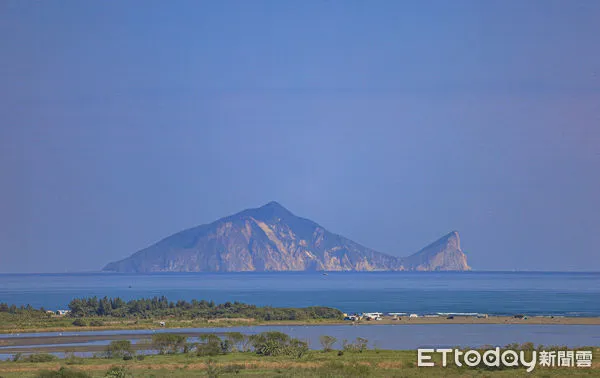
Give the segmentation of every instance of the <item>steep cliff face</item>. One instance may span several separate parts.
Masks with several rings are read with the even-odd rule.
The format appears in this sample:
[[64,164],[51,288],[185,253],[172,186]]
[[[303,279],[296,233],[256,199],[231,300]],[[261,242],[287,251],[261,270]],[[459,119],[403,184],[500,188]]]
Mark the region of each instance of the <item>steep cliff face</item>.
[[411,270],[434,271],[460,271],[471,270],[467,263],[467,259],[460,246],[460,238],[457,231],[453,231],[427,246],[418,252],[412,255],[402,259],[402,265],[407,269]]
[[[314,222],[296,216],[275,201],[262,207],[246,210],[207,225],[198,226],[175,234],[123,260],[108,264],[103,270],[121,272],[184,272],[269,271],[364,271],[417,269],[422,270],[464,270],[466,259],[462,254],[464,264],[459,264],[461,248],[447,249],[452,256],[446,257],[443,248],[425,249],[410,257],[403,259],[377,252],[326,230]],[[427,261],[427,256],[432,256],[432,261]]]

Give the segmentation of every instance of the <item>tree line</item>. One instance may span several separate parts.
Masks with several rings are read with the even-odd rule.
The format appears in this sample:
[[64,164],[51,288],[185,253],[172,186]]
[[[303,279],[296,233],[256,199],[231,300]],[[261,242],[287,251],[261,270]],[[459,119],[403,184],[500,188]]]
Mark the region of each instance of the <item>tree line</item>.
[[30,305],[29,304],[24,306],[24,305],[19,306],[13,305],[15,304],[10,305],[6,303],[0,303],[0,313],[18,314],[25,313],[45,313],[46,311],[43,307],[38,309],[35,308]]
[[130,317],[143,318],[151,318],[169,316],[194,319],[199,318],[205,319],[226,318],[251,318],[259,320],[299,320],[322,319],[339,319],[343,318],[343,313],[337,309],[320,306],[315,306],[303,308],[284,308],[267,306],[263,307],[237,302],[226,302],[222,304],[217,304],[213,301],[200,300],[184,301],[186,300],[170,301],[164,296],[145,299],[135,299],[126,301],[118,297],[114,298],[105,297],[101,298],[93,297],[73,299],[68,305],[71,317],[102,317],[106,316],[126,318]]

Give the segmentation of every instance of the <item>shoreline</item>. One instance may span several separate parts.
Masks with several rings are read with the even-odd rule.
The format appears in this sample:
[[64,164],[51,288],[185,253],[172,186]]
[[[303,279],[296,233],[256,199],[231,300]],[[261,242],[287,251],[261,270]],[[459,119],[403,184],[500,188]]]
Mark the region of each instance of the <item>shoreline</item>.
[[222,328],[268,326],[327,326],[336,325],[359,326],[394,325],[402,326],[419,325],[449,325],[453,324],[474,325],[485,324],[536,325],[600,325],[600,317],[556,317],[538,316],[522,318],[515,318],[511,316],[490,316],[486,318],[481,318],[470,316],[455,315],[451,320],[443,316],[435,317],[421,317],[411,318],[405,315],[396,320],[389,316],[385,316],[378,320],[364,320],[358,321],[336,320],[301,321],[254,321],[250,319],[238,319],[232,318],[216,319],[206,322],[195,322],[187,320],[167,320],[167,327],[162,327],[158,324],[163,319],[157,319],[145,324],[124,323],[101,326],[88,326],[80,327],[71,325],[54,327],[48,327],[0,328],[0,346],[2,346],[1,341],[7,339],[5,336],[24,334],[61,332],[81,333],[103,331],[168,330],[196,328]]

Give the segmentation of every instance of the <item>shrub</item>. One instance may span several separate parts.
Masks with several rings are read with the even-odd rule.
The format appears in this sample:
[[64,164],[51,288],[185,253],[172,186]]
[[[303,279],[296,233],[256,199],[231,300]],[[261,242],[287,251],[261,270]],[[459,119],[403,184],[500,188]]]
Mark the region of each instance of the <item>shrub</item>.
[[368,349],[368,340],[364,338],[358,337],[356,339],[356,343],[358,351],[361,352]]
[[39,373],[34,377],[38,378],[91,378],[91,376],[85,373],[65,368],[66,367],[62,367],[57,371],[43,371]]
[[220,373],[219,369],[216,364],[216,361],[212,359],[209,359],[206,364],[207,364],[207,376],[210,378],[214,378],[218,377],[219,373]]
[[58,357],[54,355],[46,353],[41,353],[37,354],[32,354],[21,358],[21,361],[28,362],[48,362],[56,360]]
[[127,340],[115,340],[108,345],[105,350],[107,358],[121,358],[125,359],[127,356],[130,360],[134,353],[131,341]]
[[272,331],[270,332],[265,332],[255,335],[250,336],[251,343],[256,353],[265,356],[275,356],[286,355],[298,358],[302,357],[308,350],[308,343],[292,338],[282,332]]
[[95,319],[97,320],[93,320],[90,322],[90,326],[104,326],[104,322],[100,320],[99,320]]
[[126,367],[122,366],[114,366],[107,371],[105,375],[106,378],[124,378],[133,377],[133,375],[128,371]]
[[220,354],[221,352],[221,348],[219,343],[212,342],[208,342],[206,343],[202,343],[197,345],[196,348],[196,355],[200,357],[207,356],[216,356]]
[[234,347],[230,340],[226,339],[220,342],[220,350],[222,354],[226,354],[230,353],[233,349]]
[[77,319],[72,322],[72,324],[75,326],[81,326],[79,327],[87,326],[87,322],[85,320],[81,319]]
[[344,351],[353,352],[362,352],[368,349],[368,340],[364,338],[357,337],[354,343],[348,343],[347,340],[343,340],[343,349]]
[[171,353],[173,354],[182,351],[186,343],[187,339],[185,336],[176,334],[161,333],[152,335],[152,345],[160,354]]
[[66,351],[64,360],[67,365],[72,365],[83,364],[84,362],[84,358],[76,356],[74,352],[67,352]]
[[222,353],[221,343],[221,339],[216,335],[212,334],[202,334],[199,338],[203,342],[196,345],[196,354],[199,356],[215,356]]
[[239,364],[231,364],[225,366],[221,369],[222,373],[227,374],[239,374],[240,371],[246,368],[245,365]]
[[325,353],[326,352],[331,351],[333,345],[337,340],[335,337],[326,335],[322,335],[319,339]]
[[304,356],[309,350],[308,344],[306,342],[293,338],[295,339],[291,339],[289,345],[286,349],[286,354],[292,356],[296,358],[300,358]]
[[239,332],[231,332],[226,334],[226,339],[231,343],[232,347],[232,351],[236,351],[240,349],[245,349],[245,345],[244,345],[247,339],[247,337],[243,334]]

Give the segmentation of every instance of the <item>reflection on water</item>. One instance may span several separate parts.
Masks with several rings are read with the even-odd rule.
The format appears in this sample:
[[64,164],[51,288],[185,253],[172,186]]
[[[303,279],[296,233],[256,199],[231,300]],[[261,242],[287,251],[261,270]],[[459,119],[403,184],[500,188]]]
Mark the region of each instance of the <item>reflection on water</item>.
[[[476,347],[486,345],[502,346],[515,342],[520,343],[529,342],[546,345],[563,345],[571,347],[600,345],[600,326],[594,325],[531,325],[479,324],[475,325],[461,324],[423,324],[421,325],[365,325],[361,326],[343,325],[297,326],[264,326],[217,328],[162,329],[154,331],[146,330],[74,332],[9,335],[0,335],[0,338],[13,338],[37,336],[43,337],[98,335],[129,335],[138,337],[132,338],[132,342],[141,342],[139,335],[149,335],[162,332],[175,333],[212,333],[241,332],[247,335],[268,331],[279,331],[308,342],[312,349],[320,349],[319,337],[324,334],[336,337],[338,341],[336,347],[340,347],[344,339],[351,341],[358,337],[367,338],[371,348],[388,349],[415,349],[421,347]],[[60,346],[68,350],[70,346],[107,345],[111,340],[101,340],[89,342],[62,344],[44,344],[44,346]],[[190,341],[198,339],[190,337]]]

